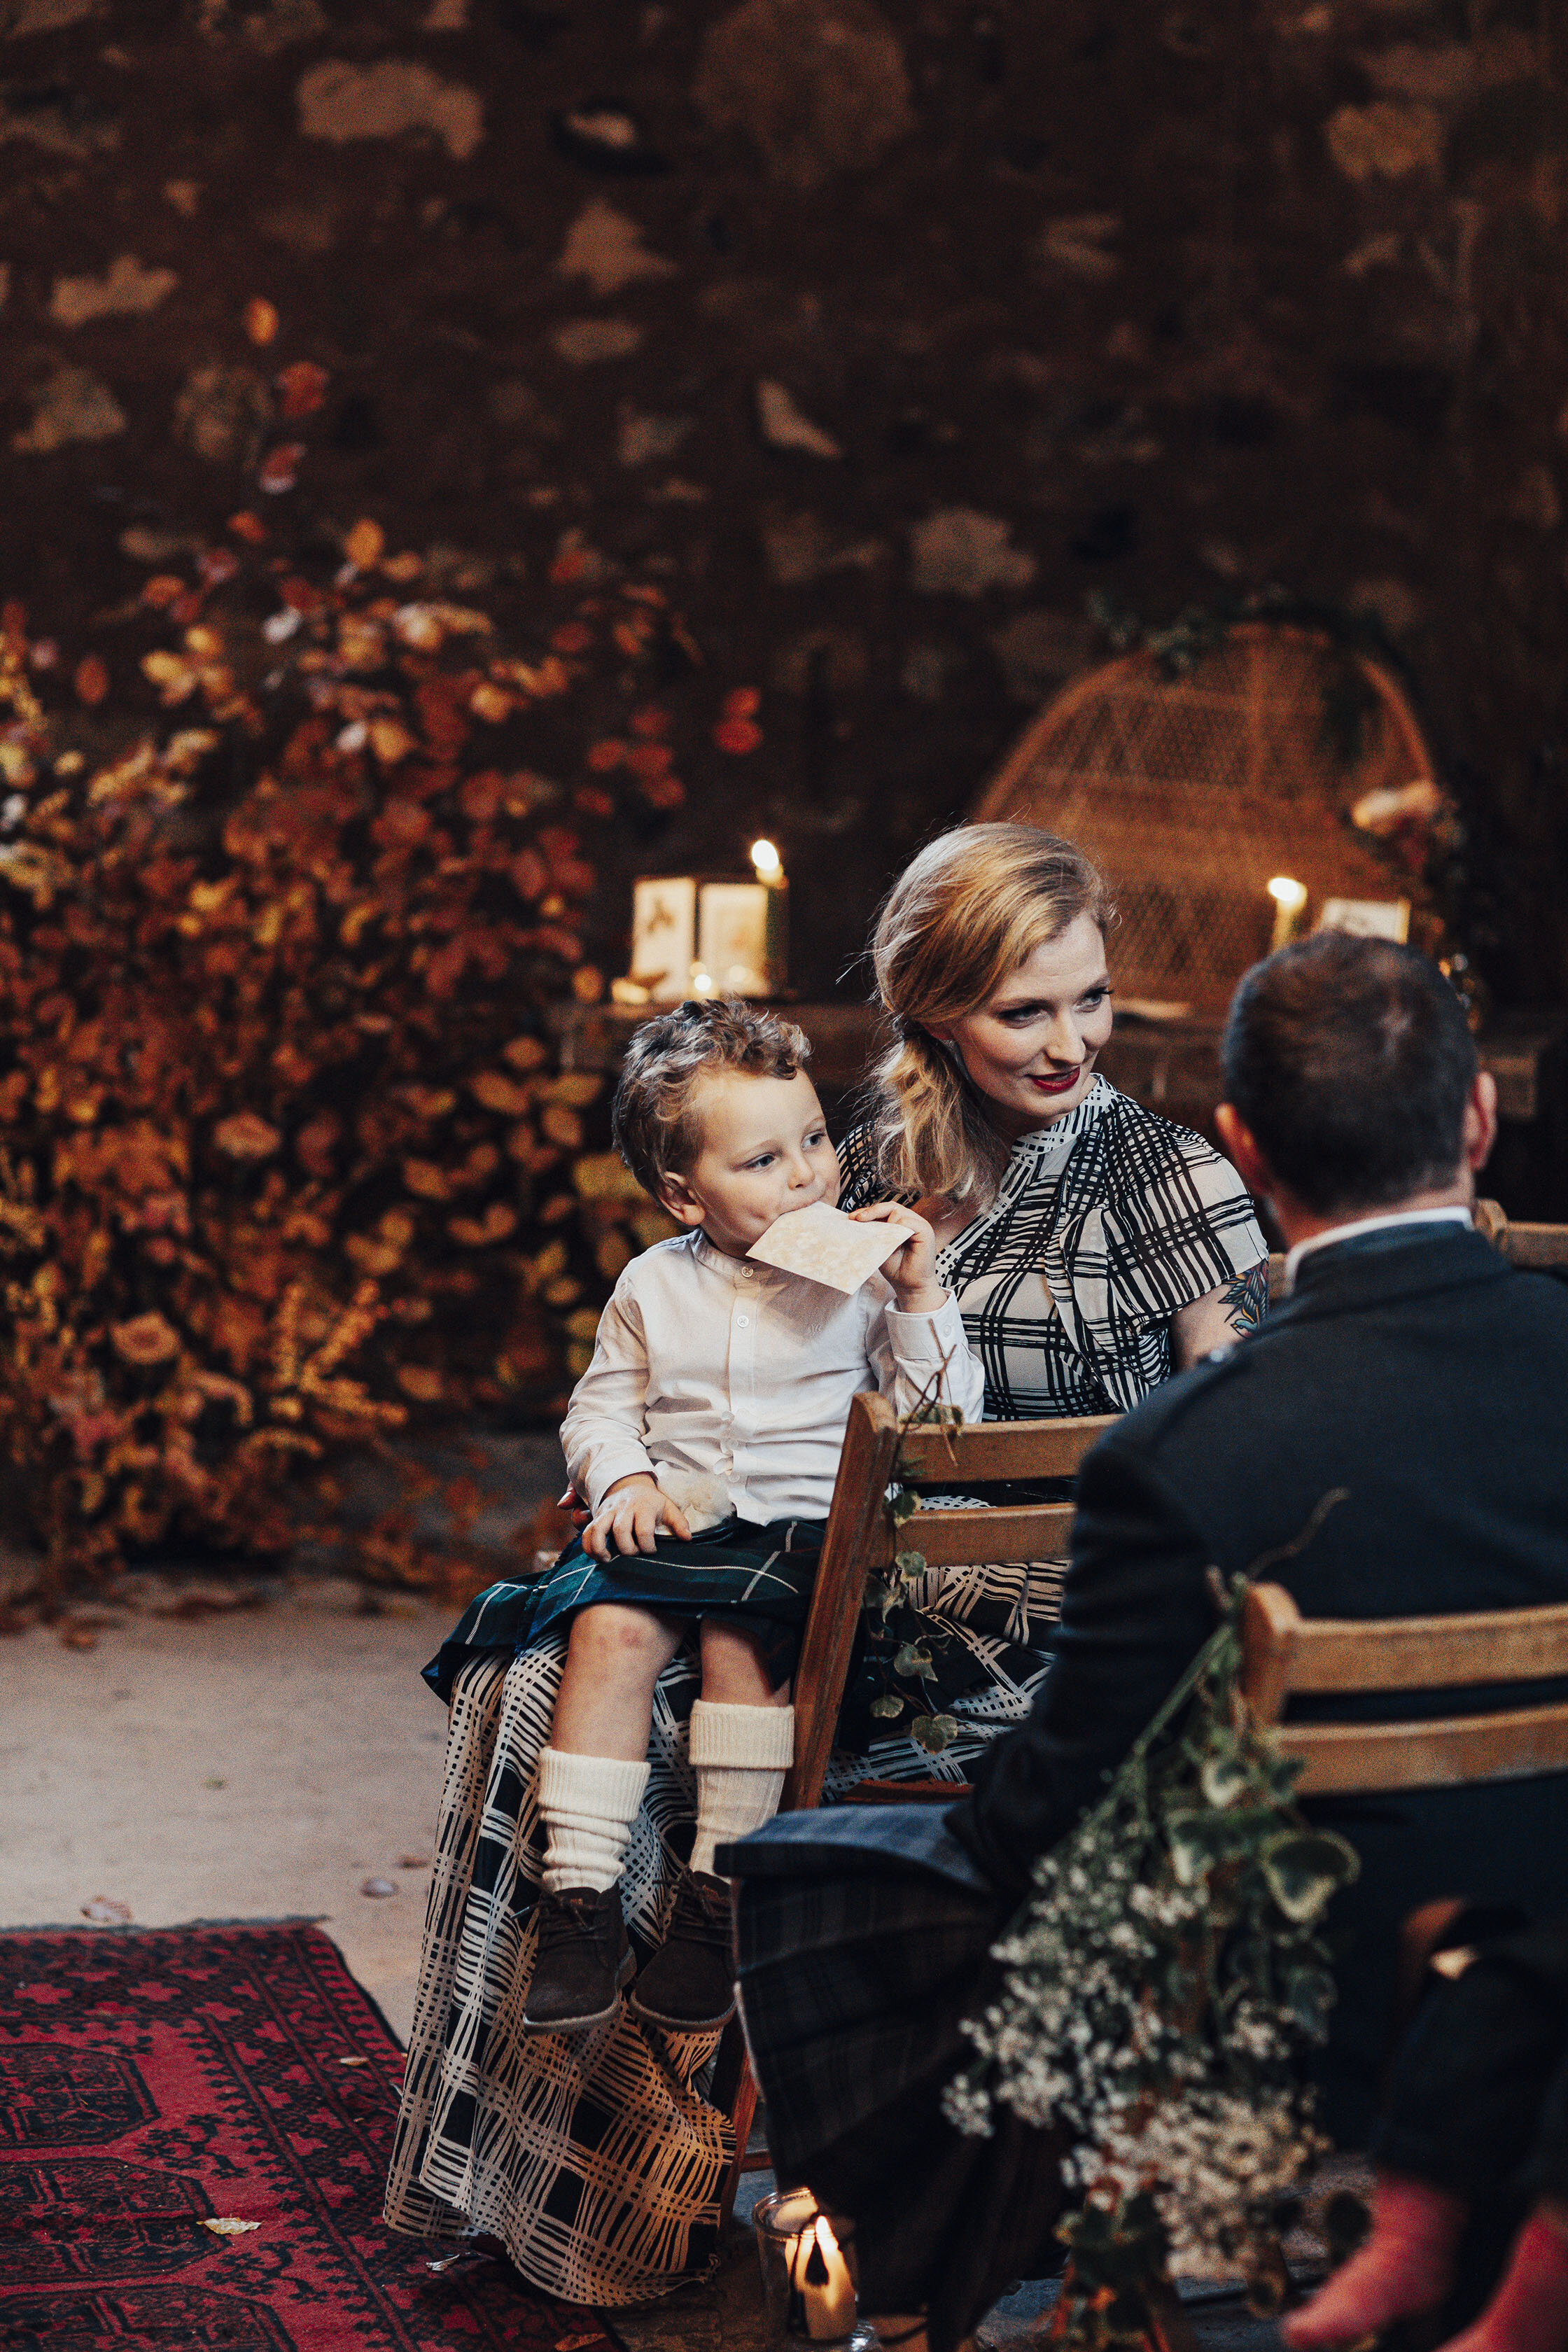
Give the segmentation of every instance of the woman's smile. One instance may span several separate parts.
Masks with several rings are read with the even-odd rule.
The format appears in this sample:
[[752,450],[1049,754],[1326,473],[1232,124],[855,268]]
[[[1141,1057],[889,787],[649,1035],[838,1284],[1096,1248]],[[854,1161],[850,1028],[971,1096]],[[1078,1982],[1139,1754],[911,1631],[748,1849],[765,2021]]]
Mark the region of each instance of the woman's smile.
[[1031,1076],[1030,1083],[1042,1094],[1056,1096],[1070,1091],[1078,1084],[1082,1067],[1081,1062],[1064,1070]]

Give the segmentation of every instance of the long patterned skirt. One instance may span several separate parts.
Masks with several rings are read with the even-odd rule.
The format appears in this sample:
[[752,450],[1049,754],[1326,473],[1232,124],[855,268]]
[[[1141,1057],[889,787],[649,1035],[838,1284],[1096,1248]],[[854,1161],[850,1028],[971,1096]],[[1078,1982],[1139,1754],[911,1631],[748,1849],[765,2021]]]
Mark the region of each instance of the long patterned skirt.
[[[472,1656],[453,1683],[444,1786],[420,1978],[385,2209],[390,2225],[413,2234],[492,2233],[526,2279],[563,2299],[609,2307],[656,2299],[710,2270],[718,2257],[721,2188],[733,2148],[730,2124],[703,2094],[719,2035],[664,2035],[621,2009],[604,2027],[571,2039],[523,2033],[521,2018],[531,1972],[545,1836],[536,1797],[538,1755],[549,1736],[566,1643],[558,1634],[517,1655],[503,1652]],[[835,1756],[825,1794],[833,1802],[862,1779],[961,1780],[988,1742],[1024,1717],[1045,1670],[1063,1563],[997,1564],[931,1574],[921,1598],[926,1615],[973,1667],[975,1685],[951,1704],[961,1735],[937,1758],[907,1738],[880,1740],[864,1754]],[[621,1895],[639,1960],[658,1948],[695,1822],[695,1781],[688,1756],[688,1723],[700,1684],[695,1657],[683,1650],[658,1684],[649,1748],[650,1783],[626,1857]]]

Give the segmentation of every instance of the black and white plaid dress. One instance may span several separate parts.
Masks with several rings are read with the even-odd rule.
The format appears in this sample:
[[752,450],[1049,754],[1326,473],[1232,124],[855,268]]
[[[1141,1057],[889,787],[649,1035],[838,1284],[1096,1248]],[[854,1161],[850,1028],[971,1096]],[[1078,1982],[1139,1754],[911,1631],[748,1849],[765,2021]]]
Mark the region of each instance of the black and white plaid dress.
[[[416,2234],[480,2231],[499,2236],[523,2276],[563,2299],[615,2307],[667,2294],[713,2263],[731,2132],[701,2088],[718,2036],[660,2036],[623,2009],[604,2027],[572,2040],[522,2032],[545,1835],[536,1801],[537,1754],[548,1738],[566,1643],[551,1633],[516,1656],[485,1652],[461,1666],[452,1688],[446,1777],[416,2007],[385,2210],[392,2225]],[[1016,1147],[994,1203],[946,1246],[938,1264],[986,1372],[989,1419],[1101,1413],[1129,1407],[1169,1374],[1171,1317],[1263,1262],[1267,1251],[1238,1177],[1199,1137],[1146,1111],[1100,1079],[1078,1109]],[[904,1736],[835,1759],[824,1795],[830,1803],[862,1779],[962,1780],[987,1743],[1023,1717],[1045,1670],[1065,1562],[1037,1560],[930,1572],[922,1601],[943,1660],[943,1700],[960,1725],[959,1738],[937,1758]],[[649,1751],[652,1776],[621,1882],[627,1925],[641,1953],[657,1947],[696,1816],[687,1726],[700,1685],[696,1659],[683,1651],[658,1682]],[[846,1208],[882,1197],[858,1134],[844,1148]]]
[[[1150,1111],[1099,1077],[1080,1106],[1049,1126],[1026,1135],[1013,1150],[994,1201],[941,1251],[937,1277],[956,1295],[971,1345],[984,1369],[986,1419],[1018,1420],[1098,1415],[1128,1410],[1171,1375],[1171,1321],[1178,1311],[1267,1264],[1268,1251],[1248,1195],[1235,1170],[1198,1135]],[[940,1699],[960,1724],[960,1738],[935,1759],[907,1738],[878,1741],[861,1772],[883,1780],[965,1779],[987,1742],[1025,1717],[1045,1671],[1067,1562],[996,1562],[930,1573],[923,1600],[941,1670]],[[840,1152],[846,1210],[886,1197],[862,1129],[850,1136]]]

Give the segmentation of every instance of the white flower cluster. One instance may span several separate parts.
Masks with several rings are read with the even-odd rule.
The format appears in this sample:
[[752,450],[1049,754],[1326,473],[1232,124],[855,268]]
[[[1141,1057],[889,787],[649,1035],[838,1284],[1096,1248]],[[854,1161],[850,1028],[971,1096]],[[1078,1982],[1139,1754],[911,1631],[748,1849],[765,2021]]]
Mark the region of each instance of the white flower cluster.
[[1121,2210],[1141,2190],[1153,2194],[1175,2274],[1255,2274],[1263,2265],[1273,2208],[1323,2146],[1310,2124],[1310,2101],[1293,2067],[1309,2028],[1284,1999],[1298,1972],[1322,1960],[1310,1919],[1281,1906],[1269,1856],[1303,1829],[1268,1777],[1268,1753],[1237,1729],[1226,1688],[1208,1687],[1175,1767],[1152,1769],[1135,1753],[1108,1797],[1065,1843],[1036,1863],[1036,1890],[993,1952],[1006,1970],[998,2000],[964,2026],[977,2059],[943,2096],[947,2118],[967,2135],[989,2135],[999,2100],[1031,2125],[1062,2131],[1072,2143],[1064,2170],[1069,2189]]

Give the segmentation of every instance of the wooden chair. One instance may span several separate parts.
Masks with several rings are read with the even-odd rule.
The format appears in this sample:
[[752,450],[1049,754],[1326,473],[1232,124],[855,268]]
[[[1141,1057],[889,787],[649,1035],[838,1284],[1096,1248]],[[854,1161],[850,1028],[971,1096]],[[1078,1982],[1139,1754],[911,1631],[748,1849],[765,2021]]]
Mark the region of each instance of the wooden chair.
[[1260,1722],[1278,1725],[1282,1750],[1303,1763],[1297,1794],[1365,1793],[1500,1780],[1568,1769],[1568,1701],[1470,1715],[1367,1724],[1279,1724],[1285,1701],[1293,1695],[1336,1696],[1534,1681],[1568,1675],[1568,1605],[1458,1615],[1366,1620],[1306,1620],[1283,1587],[1263,1582],[1248,1594],[1244,1614],[1241,1689]]
[[[1070,1503],[923,1509],[896,1531],[886,1508],[889,1485],[953,1486],[1004,1481],[1036,1481],[1075,1475],[1085,1454],[1119,1416],[968,1424],[949,1430],[929,1423],[900,1431],[893,1408],[880,1396],[861,1393],[853,1402],[795,1680],[795,1748],[780,1809],[806,1811],[819,1804],[870,1573],[889,1567],[899,1549],[919,1549],[932,1568],[1058,1557],[1067,1551],[1074,1509]],[[721,2049],[711,2095],[735,2123],[736,2154],[724,2193],[723,2218],[731,2212],[755,2108],[756,2094],[738,2030],[731,2026]],[[865,1783],[851,1793],[856,1801],[954,1801],[965,1792],[962,1781]]]
[[[1568,1265],[1568,1225],[1510,1221],[1498,1202],[1483,1198],[1475,1202],[1474,1225],[1510,1263],[1525,1271]],[[1271,1305],[1279,1303],[1284,1292],[1285,1254],[1274,1251],[1268,1258],[1268,1297]]]
[[1475,1225],[1512,1265],[1526,1270],[1568,1266],[1568,1225],[1511,1221],[1497,1202],[1482,1198],[1476,1203]]

